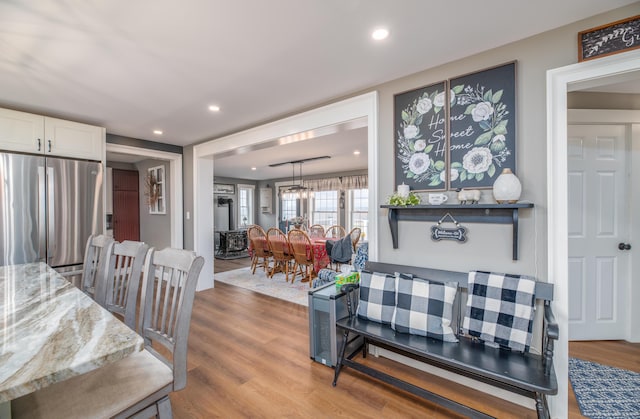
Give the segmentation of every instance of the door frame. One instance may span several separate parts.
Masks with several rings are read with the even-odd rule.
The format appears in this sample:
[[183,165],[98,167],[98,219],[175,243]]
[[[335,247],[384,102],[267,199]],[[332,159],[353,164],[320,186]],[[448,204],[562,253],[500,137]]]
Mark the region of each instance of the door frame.
[[[568,387],[567,383],[568,371],[568,283],[566,279],[568,271],[568,241],[567,168],[567,92],[572,90],[572,85],[583,82],[594,82],[614,76],[627,76],[640,70],[640,50],[635,50],[611,56],[579,63],[547,71],[547,208],[547,238],[548,280],[555,284],[555,292],[556,296],[552,305],[559,327],[560,334],[554,353],[554,364],[559,384],[558,395],[548,398],[552,417],[568,417]],[[640,317],[640,307],[636,304],[630,315]],[[636,284],[631,294],[636,297],[640,294],[640,284]]]
[[193,183],[194,219],[193,226],[194,250],[206,259],[197,286],[198,291],[214,287],[214,256],[213,217],[213,193],[212,189],[214,169],[213,155],[277,140],[282,143],[314,138],[314,131],[366,117],[368,144],[368,173],[369,195],[369,258],[377,261],[378,253],[377,237],[378,227],[378,201],[377,197],[378,181],[378,91],[372,91],[263,125],[196,145],[193,150]]
[[[106,143],[106,151],[123,154],[142,156],[153,159],[168,161],[170,169],[170,200],[171,216],[170,220],[171,240],[171,247],[181,249],[183,248],[183,158],[181,154],[111,143]],[[106,203],[106,189],[103,198]]]

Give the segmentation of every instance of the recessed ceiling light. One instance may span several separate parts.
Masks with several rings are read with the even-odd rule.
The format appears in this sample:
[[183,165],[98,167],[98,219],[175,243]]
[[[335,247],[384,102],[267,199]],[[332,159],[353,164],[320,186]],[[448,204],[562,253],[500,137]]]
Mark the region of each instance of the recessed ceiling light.
[[256,171],[258,169],[255,167],[251,167],[252,172],[253,171]]
[[375,30],[374,30],[371,35],[374,40],[382,40],[387,38],[389,34],[389,31],[385,28],[379,28]]
[[360,151],[358,150],[356,150],[352,153],[355,155],[360,155]]
[[156,135],[162,135],[163,133],[163,131],[161,130],[155,130],[152,132]]
[[215,105],[211,105],[210,107],[209,105],[209,110],[213,112],[216,112],[220,111],[220,107]]

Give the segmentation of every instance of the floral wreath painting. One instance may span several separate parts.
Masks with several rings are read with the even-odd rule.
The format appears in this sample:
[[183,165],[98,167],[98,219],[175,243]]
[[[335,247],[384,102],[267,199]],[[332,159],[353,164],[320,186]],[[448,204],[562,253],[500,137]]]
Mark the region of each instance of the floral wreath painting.
[[445,175],[448,159],[446,136],[446,82],[439,83],[395,95],[394,100],[395,161],[395,176],[396,184],[403,183],[410,186],[411,190],[446,190],[447,184]]
[[490,188],[505,167],[515,171],[516,156],[515,61],[503,65],[450,80],[450,100],[449,135],[450,171],[449,188]]

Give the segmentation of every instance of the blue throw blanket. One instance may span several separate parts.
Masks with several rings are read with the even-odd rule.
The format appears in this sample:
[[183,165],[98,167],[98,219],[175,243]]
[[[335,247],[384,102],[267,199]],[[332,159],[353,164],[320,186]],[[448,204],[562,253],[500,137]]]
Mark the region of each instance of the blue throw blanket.
[[327,240],[326,243],[327,252],[333,262],[342,263],[350,263],[352,256],[353,252],[351,240],[351,236],[345,236],[345,237],[336,241]]

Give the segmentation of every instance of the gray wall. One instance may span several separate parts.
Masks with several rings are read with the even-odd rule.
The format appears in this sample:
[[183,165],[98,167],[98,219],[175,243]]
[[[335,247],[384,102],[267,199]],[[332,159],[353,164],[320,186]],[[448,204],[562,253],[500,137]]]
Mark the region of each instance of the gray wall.
[[568,108],[573,109],[604,109],[627,110],[640,110],[640,95],[636,94],[617,94],[598,92],[572,92],[567,95]]
[[[254,191],[254,220],[257,220],[257,208],[259,196],[258,181],[253,180],[215,176],[214,179],[214,183],[227,184],[231,184],[235,186],[235,194],[214,194],[214,210],[216,205],[215,200],[221,196],[233,198],[234,212],[233,216],[234,218],[234,229],[237,229],[240,225],[241,221],[237,219],[238,217],[238,184],[248,185],[252,185],[256,187]],[[220,229],[214,228],[217,232]]]
[[379,93],[379,134],[380,142],[379,157],[379,196],[381,201],[396,188],[393,180],[394,160],[384,157],[393,155],[393,98],[394,94],[517,59],[517,174],[522,182],[523,190],[521,199],[535,203],[535,209],[520,211],[520,261],[511,261],[511,227],[506,225],[468,224],[468,242],[464,244],[453,242],[434,242],[429,239],[429,223],[401,222],[399,228],[399,249],[393,249],[385,211],[379,211],[379,257],[381,261],[464,271],[475,269],[481,269],[529,274],[545,280],[547,275],[547,237],[546,172],[547,168],[546,149],[546,71],[577,62],[576,35],[579,31],[637,14],[640,6],[635,5],[612,12],[457,61],[376,87]]
[[[578,62],[576,39],[578,32],[640,13],[640,2],[631,5],[551,31],[383,84],[346,95],[341,99],[376,90],[379,96],[379,111],[378,134],[379,138],[378,163],[379,179],[378,194],[381,205],[395,189],[393,156],[394,152],[393,99],[395,94],[508,62],[517,60],[517,174],[522,182],[523,190],[521,199],[535,203],[535,209],[520,211],[520,261],[511,261],[511,227],[507,225],[479,224],[468,224],[468,242],[464,244],[453,242],[432,242],[429,238],[429,228],[433,223],[401,222],[399,228],[399,249],[393,249],[385,210],[379,209],[377,213],[379,226],[378,244],[380,261],[462,271],[480,269],[529,274],[545,280],[547,275],[547,261],[546,148],[546,71]],[[490,191],[484,191],[484,200],[489,200]],[[191,174],[184,179],[191,180]]]
[[183,150],[183,200],[184,204],[183,217],[183,224],[184,228],[183,233],[183,249],[194,250],[194,222],[194,211],[193,190],[194,186],[193,181],[193,147],[185,147]]
[[[140,204],[140,240],[158,249],[162,249],[171,246],[171,232],[169,227],[171,218],[170,185],[169,179],[171,179],[170,166],[168,162],[158,160],[149,159],[134,164],[139,172]],[[148,169],[157,166],[164,166],[166,175],[165,184],[166,208],[166,214],[150,214],[148,206],[146,205],[147,199],[145,195],[145,179]]]

